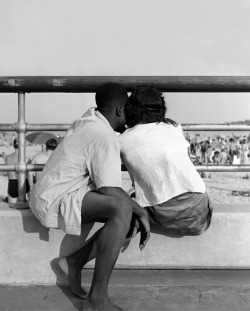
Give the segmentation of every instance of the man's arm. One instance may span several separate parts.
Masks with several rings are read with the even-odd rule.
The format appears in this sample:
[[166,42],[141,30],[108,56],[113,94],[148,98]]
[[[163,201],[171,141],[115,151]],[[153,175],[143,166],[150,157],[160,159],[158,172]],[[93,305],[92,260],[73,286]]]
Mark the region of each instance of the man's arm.
[[136,202],[130,198],[127,194],[122,188],[114,187],[102,187],[97,190],[100,194],[105,195],[107,195],[120,198],[126,201],[130,204],[131,204],[133,213],[134,213],[139,224],[139,228],[141,232],[140,247],[141,251],[144,248],[150,236],[150,227],[149,222],[148,215],[145,209],[144,209]]
[[135,213],[138,217],[142,217],[147,216],[147,213],[138,203],[131,199],[123,189],[118,187],[102,187],[97,190],[100,194],[105,195],[107,195],[117,197],[127,201],[128,203],[132,205],[133,213]]

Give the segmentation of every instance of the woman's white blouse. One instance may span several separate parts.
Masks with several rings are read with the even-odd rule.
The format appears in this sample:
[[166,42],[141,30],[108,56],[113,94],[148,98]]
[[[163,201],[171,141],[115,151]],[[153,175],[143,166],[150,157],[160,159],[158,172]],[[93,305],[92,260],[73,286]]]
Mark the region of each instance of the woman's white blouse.
[[194,192],[205,193],[205,184],[196,170],[188,155],[188,150],[189,144],[184,137],[181,125],[175,126],[161,122],[160,123],[140,124],[135,126],[119,136],[121,147],[121,155],[122,161],[126,166],[134,182],[136,193],[136,200],[142,206],[150,206],[162,203],[180,194],[187,192]]

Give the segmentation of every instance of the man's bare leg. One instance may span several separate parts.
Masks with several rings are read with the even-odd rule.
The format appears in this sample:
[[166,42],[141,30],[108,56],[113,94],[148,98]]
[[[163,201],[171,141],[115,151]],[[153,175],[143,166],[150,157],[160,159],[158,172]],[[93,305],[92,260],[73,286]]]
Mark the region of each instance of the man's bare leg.
[[67,256],[59,258],[57,263],[61,269],[67,277],[70,287],[73,293],[77,296],[82,299],[86,299],[87,295],[81,286],[81,272],[86,263],[95,258],[95,251],[96,239],[101,229],[92,236],[82,248]]
[[[57,263],[66,276],[68,280],[71,290],[75,295],[82,299],[86,299],[87,295],[81,286],[81,272],[84,266],[90,261],[96,258],[96,252],[97,236],[99,235],[101,228],[90,238],[82,248],[67,256],[61,257],[58,259]],[[123,247],[131,240],[131,236],[124,241]],[[84,246],[84,250],[82,249]],[[78,263],[77,265],[74,263]]]
[[[98,221],[105,222],[104,226],[96,236],[96,260],[92,284],[86,301],[82,310],[122,310],[118,307],[113,305],[109,300],[107,291],[110,277],[129,228],[132,214],[132,209],[125,201],[109,196],[102,195],[92,192],[90,192],[85,195],[82,205],[83,223],[86,223]],[[80,281],[79,277],[82,268],[89,258],[94,244],[95,238],[79,250],[70,255],[66,258],[68,269],[68,278],[75,293],[81,292]]]

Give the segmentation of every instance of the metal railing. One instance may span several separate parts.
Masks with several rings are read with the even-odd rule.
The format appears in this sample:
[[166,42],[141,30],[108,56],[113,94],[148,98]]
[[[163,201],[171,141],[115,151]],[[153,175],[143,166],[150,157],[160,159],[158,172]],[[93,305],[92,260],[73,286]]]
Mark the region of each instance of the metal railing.
[[[130,93],[135,87],[142,86],[153,86],[163,92],[250,92],[250,76],[236,76],[232,77],[218,76],[152,76],[148,77],[142,76],[52,76],[48,77],[44,76],[18,76],[16,77],[0,77],[0,93],[18,93],[18,122],[13,124],[0,124],[0,131],[16,131],[18,134],[18,163],[15,165],[0,165],[0,171],[16,171],[18,174],[18,190],[19,188],[18,202],[25,202],[26,193],[25,184],[26,175],[28,171],[41,171],[44,165],[39,165],[25,164],[26,152],[25,135],[27,131],[65,131],[69,128],[69,124],[27,124],[25,120],[25,93],[36,92],[41,92],[90,93],[94,92],[103,84],[109,82],[116,82],[122,84]],[[189,125],[183,125],[184,131],[250,131],[250,126],[244,125],[209,124],[203,125]],[[198,171],[241,172],[250,172],[250,165],[220,165],[216,166],[212,165],[200,165],[196,167]]]

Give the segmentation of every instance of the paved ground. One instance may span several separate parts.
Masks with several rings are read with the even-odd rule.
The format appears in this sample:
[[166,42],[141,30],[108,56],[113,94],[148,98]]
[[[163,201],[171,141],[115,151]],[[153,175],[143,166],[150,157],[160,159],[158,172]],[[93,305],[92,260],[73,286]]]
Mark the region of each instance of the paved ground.
[[[161,311],[165,310],[186,311],[237,311],[250,310],[250,270],[183,270],[115,270],[110,285],[110,296],[112,300],[127,311],[138,310],[145,311],[149,310]],[[66,311],[81,310],[82,301],[72,295],[68,287],[60,285],[48,286],[43,285],[29,286],[20,286],[0,285],[0,311],[26,311],[30,310],[35,311]],[[88,291],[88,287],[92,274],[92,270],[86,270],[83,275],[84,279],[83,285]]]

